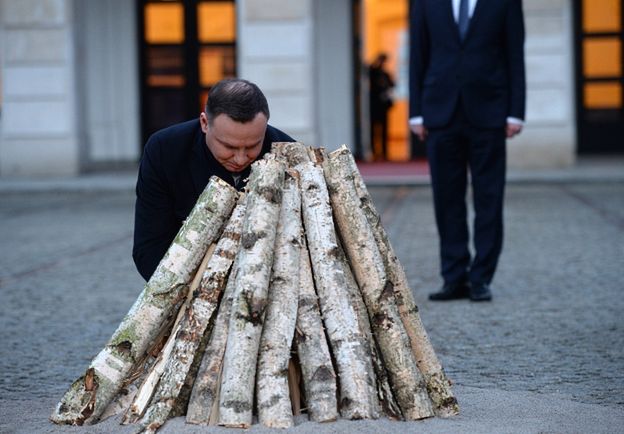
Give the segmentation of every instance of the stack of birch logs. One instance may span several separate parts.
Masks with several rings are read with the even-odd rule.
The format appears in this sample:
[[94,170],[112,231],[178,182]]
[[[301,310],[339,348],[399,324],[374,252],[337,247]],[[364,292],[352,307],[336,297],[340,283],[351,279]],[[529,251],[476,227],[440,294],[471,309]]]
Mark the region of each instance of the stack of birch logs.
[[73,383],[53,412],[51,421],[73,425],[91,424],[123,411],[123,423],[137,423],[140,431],[154,432],[171,417],[185,415],[187,423],[249,427],[257,414],[258,422],[268,427],[291,427],[295,416],[305,411],[312,421],[325,422],[338,419],[373,419],[385,414],[388,418],[410,420],[457,414],[459,406],[425,332],[404,273],[349,150],[344,146],[331,154],[296,143],[275,143],[271,153],[253,165],[246,191],[243,195],[218,178],[212,178],[155,272],[105,348],[94,358],[85,374]]

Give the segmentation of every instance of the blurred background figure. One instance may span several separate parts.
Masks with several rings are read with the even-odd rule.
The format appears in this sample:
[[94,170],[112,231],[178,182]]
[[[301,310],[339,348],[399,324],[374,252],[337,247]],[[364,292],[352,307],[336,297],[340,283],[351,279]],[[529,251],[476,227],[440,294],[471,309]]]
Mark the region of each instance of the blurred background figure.
[[387,150],[388,134],[388,112],[393,104],[393,97],[392,90],[395,85],[394,80],[384,67],[388,57],[386,53],[380,53],[369,67],[369,76],[370,90],[369,95],[370,99],[371,145],[375,161],[384,160],[388,158]]

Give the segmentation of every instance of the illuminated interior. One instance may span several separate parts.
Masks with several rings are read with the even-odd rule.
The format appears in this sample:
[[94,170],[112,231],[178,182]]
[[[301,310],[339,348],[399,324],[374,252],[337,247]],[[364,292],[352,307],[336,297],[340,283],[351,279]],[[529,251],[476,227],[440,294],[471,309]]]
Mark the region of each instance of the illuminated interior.
[[389,111],[388,128],[388,161],[405,161],[410,159],[410,150],[408,122],[409,104],[408,89],[408,0],[364,0],[363,15],[363,60],[369,65],[379,53],[385,52],[389,56],[386,67],[396,84],[394,90],[394,104]]
[[622,38],[613,34],[622,31],[621,16],[621,0],[583,0],[582,29],[585,34],[582,41],[583,61],[582,70],[585,81],[583,88],[583,103],[586,109],[622,109],[622,88],[621,81],[623,73],[622,68]]

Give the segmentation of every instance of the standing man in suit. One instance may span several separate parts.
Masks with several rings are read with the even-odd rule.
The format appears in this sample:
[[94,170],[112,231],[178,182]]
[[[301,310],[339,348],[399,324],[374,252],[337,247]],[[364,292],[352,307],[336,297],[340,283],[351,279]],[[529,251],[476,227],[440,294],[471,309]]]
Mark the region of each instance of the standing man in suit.
[[[440,241],[441,273],[444,283],[440,291],[430,294],[429,298],[436,301],[469,298],[473,301],[491,301],[490,283],[494,275],[503,242],[503,204],[506,163],[506,140],[522,131],[525,108],[524,28],[521,0],[413,0],[410,18],[410,129],[426,144],[431,177],[436,222]],[[468,169],[471,178],[475,216],[473,230],[474,258],[470,255],[466,200]]]
[[211,88],[204,111],[195,119],[168,127],[153,134],[148,140],[141,159],[136,188],[136,198],[133,258],[138,271],[146,281],[150,278],[204,189],[214,174],[238,189],[242,190],[250,173],[250,165],[269,151],[273,142],[293,142],[292,138],[268,124],[269,108],[265,96],[255,84],[241,79],[227,79],[219,82]]

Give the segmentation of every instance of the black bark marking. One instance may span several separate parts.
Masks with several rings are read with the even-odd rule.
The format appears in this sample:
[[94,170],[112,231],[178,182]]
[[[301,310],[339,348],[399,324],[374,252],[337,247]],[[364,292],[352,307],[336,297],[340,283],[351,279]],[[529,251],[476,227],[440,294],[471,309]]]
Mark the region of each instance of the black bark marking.
[[315,381],[323,382],[333,380],[335,377],[331,369],[324,365],[322,365],[317,369],[313,375],[312,379]]
[[328,252],[328,256],[338,259],[340,259],[342,255],[341,254],[340,248],[337,246],[333,246]]
[[384,313],[376,313],[373,317],[373,321],[376,326],[383,327],[387,329],[389,329],[393,323],[393,320]]
[[281,187],[267,186],[269,187],[257,187],[256,191],[258,195],[266,199],[268,202],[276,204],[281,204],[282,198],[282,191]]
[[272,407],[279,403],[281,396],[277,394],[275,394],[271,396],[271,397],[268,401],[259,406],[259,408],[264,409]]
[[232,401],[227,401],[223,404],[225,408],[230,408],[234,410],[235,412],[239,413],[244,412],[251,411],[251,405],[249,402],[245,401],[235,400],[230,400]]
[[387,280],[383,290],[380,296],[380,301],[391,300],[394,295],[394,286],[390,280]]
[[132,344],[131,342],[126,340],[127,341],[123,341],[116,345],[116,349],[119,354],[126,356],[131,356]]
[[248,249],[252,248],[259,239],[263,239],[267,236],[266,232],[262,231],[255,232],[247,232],[242,235],[241,242],[243,248]]

